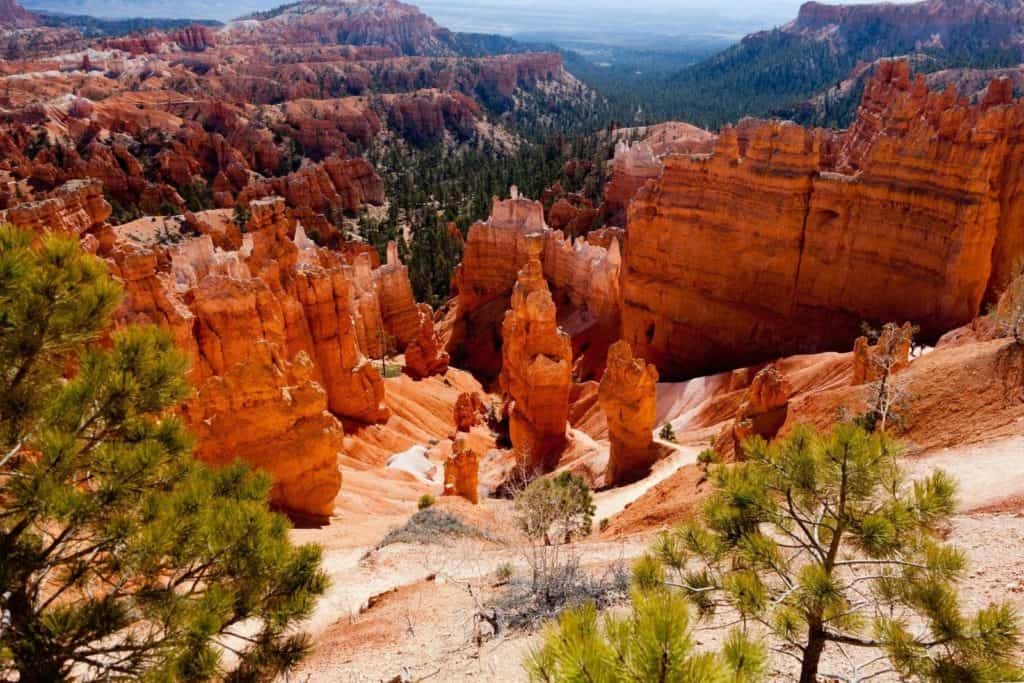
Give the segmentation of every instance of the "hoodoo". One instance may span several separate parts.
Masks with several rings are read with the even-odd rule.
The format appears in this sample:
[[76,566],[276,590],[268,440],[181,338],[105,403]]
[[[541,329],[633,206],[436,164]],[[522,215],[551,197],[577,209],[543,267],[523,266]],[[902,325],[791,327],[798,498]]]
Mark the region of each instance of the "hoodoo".
[[657,412],[656,396],[658,373],[656,368],[640,359],[635,359],[628,343],[621,341],[611,346],[608,352],[607,367],[601,379],[599,390],[599,401],[608,421],[610,449],[606,483],[616,485],[640,478],[646,474],[658,456],[653,446],[653,434]]
[[509,402],[510,437],[520,463],[530,471],[553,469],[566,442],[569,396],[572,384],[572,351],[569,336],[557,326],[555,305],[543,275],[540,255],[543,244],[541,236],[531,235],[526,238],[528,261],[519,274],[513,291],[511,309],[506,313],[502,327],[502,370],[499,383]]

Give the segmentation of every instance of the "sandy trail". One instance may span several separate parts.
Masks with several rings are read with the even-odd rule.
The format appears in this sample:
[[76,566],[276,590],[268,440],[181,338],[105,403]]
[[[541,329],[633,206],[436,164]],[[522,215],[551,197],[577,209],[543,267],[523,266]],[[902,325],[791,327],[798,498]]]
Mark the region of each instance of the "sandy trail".
[[656,439],[657,444],[675,449],[672,454],[656,463],[647,477],[632,484],[596,493],[594,499],[596,509],[595,520],[608,519],[618,514],[652,488],[668,478],[682,467],[696,463],[699,449],[691,447],[680,446]]
[[905,460],[905,466],[910,477],[915,478],[937,469],[945,470],[958,481],[959,509],[964,512],[1000,503],[1009,499],[1024,495],[1024,435],[984,444],[944,449],[927,455]]

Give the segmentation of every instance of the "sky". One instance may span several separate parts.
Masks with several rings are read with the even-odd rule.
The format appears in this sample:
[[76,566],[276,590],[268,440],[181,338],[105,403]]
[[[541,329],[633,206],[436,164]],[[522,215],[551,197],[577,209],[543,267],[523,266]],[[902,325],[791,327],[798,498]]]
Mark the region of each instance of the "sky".
[[[441,24],[453,30],[498,33],[514,36],[551,34],[596,36],[629,34],[686,35],[704,35],[736,39],[747,33],[780,25],[796,17],[801,0],[405,0],[417,5]],[[172,3],[165,0],[22,0],[25,7],[109,17],[145,16],[204,18],[227,20],[255,10],[271,8],[289,0],[177,0]]]

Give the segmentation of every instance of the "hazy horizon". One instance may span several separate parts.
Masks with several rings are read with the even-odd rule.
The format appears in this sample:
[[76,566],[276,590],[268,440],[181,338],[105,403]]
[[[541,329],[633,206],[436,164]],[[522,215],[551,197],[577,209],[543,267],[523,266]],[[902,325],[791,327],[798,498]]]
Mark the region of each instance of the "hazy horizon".
[[[534,36],[585,37],[589,40],[646,35],[665,37],[679,36],[736,39],[753,31],[772,28],[795,18],[802,0],[770,0],[753,3],[736,0],[651,0],[630,4],[627,10],[612,0],[596,0],[585,5],[571,0],[515,0],[511,2],[496,0],[413,0],[409,3],[416,5],[442,25],[454,31],[492,33],[514,36]],[[285,4],[284,0],[184,0],[171,4],[158,0],[23,0],[26,8],[115,18],[148,17],[230,20],[249,13]],[[848,0],[845,4],[864,4],[870,0]]]

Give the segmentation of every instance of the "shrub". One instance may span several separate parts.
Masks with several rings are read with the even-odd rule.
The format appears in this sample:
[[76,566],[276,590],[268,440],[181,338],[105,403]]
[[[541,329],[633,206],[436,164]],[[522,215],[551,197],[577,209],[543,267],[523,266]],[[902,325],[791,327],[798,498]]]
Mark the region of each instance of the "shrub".
[[717,464],[721,463],[721,456],[711,447],[700,452],[697,458],[697,463],[705,467],[706,468],[713,464]]
[[542,542],[546,545],[569,542],[576,537],[590,535],[595,510],[592,493],[583,478],[566,471],[553,478],[545,477],[536,479],[514,496],[515,518],[518,527],[529,539]]
[[435,505],[436,501],[434,497],[430,494],[423,494],[418,500],[417,506],[419,510],[423,510],[431,507]]
[[673,443],[677,442],[676,436],[673,428],[670,422],[666,422],[659,432],[659,439]]
[[433,544],[441,542],[446,538],[471,537],[486,539],[491,539],[489,535],[477,528],[466,524],[457,517],[434,507],[427,507],[414,514],[405,524],[390,531],[378,545],[378,549],[393,544],[400,543]]
[[498,567],[496,571],[496,577],[499,582],[506,583],[512,579],[515,573],[514,566],[509,562],[503,562]]

